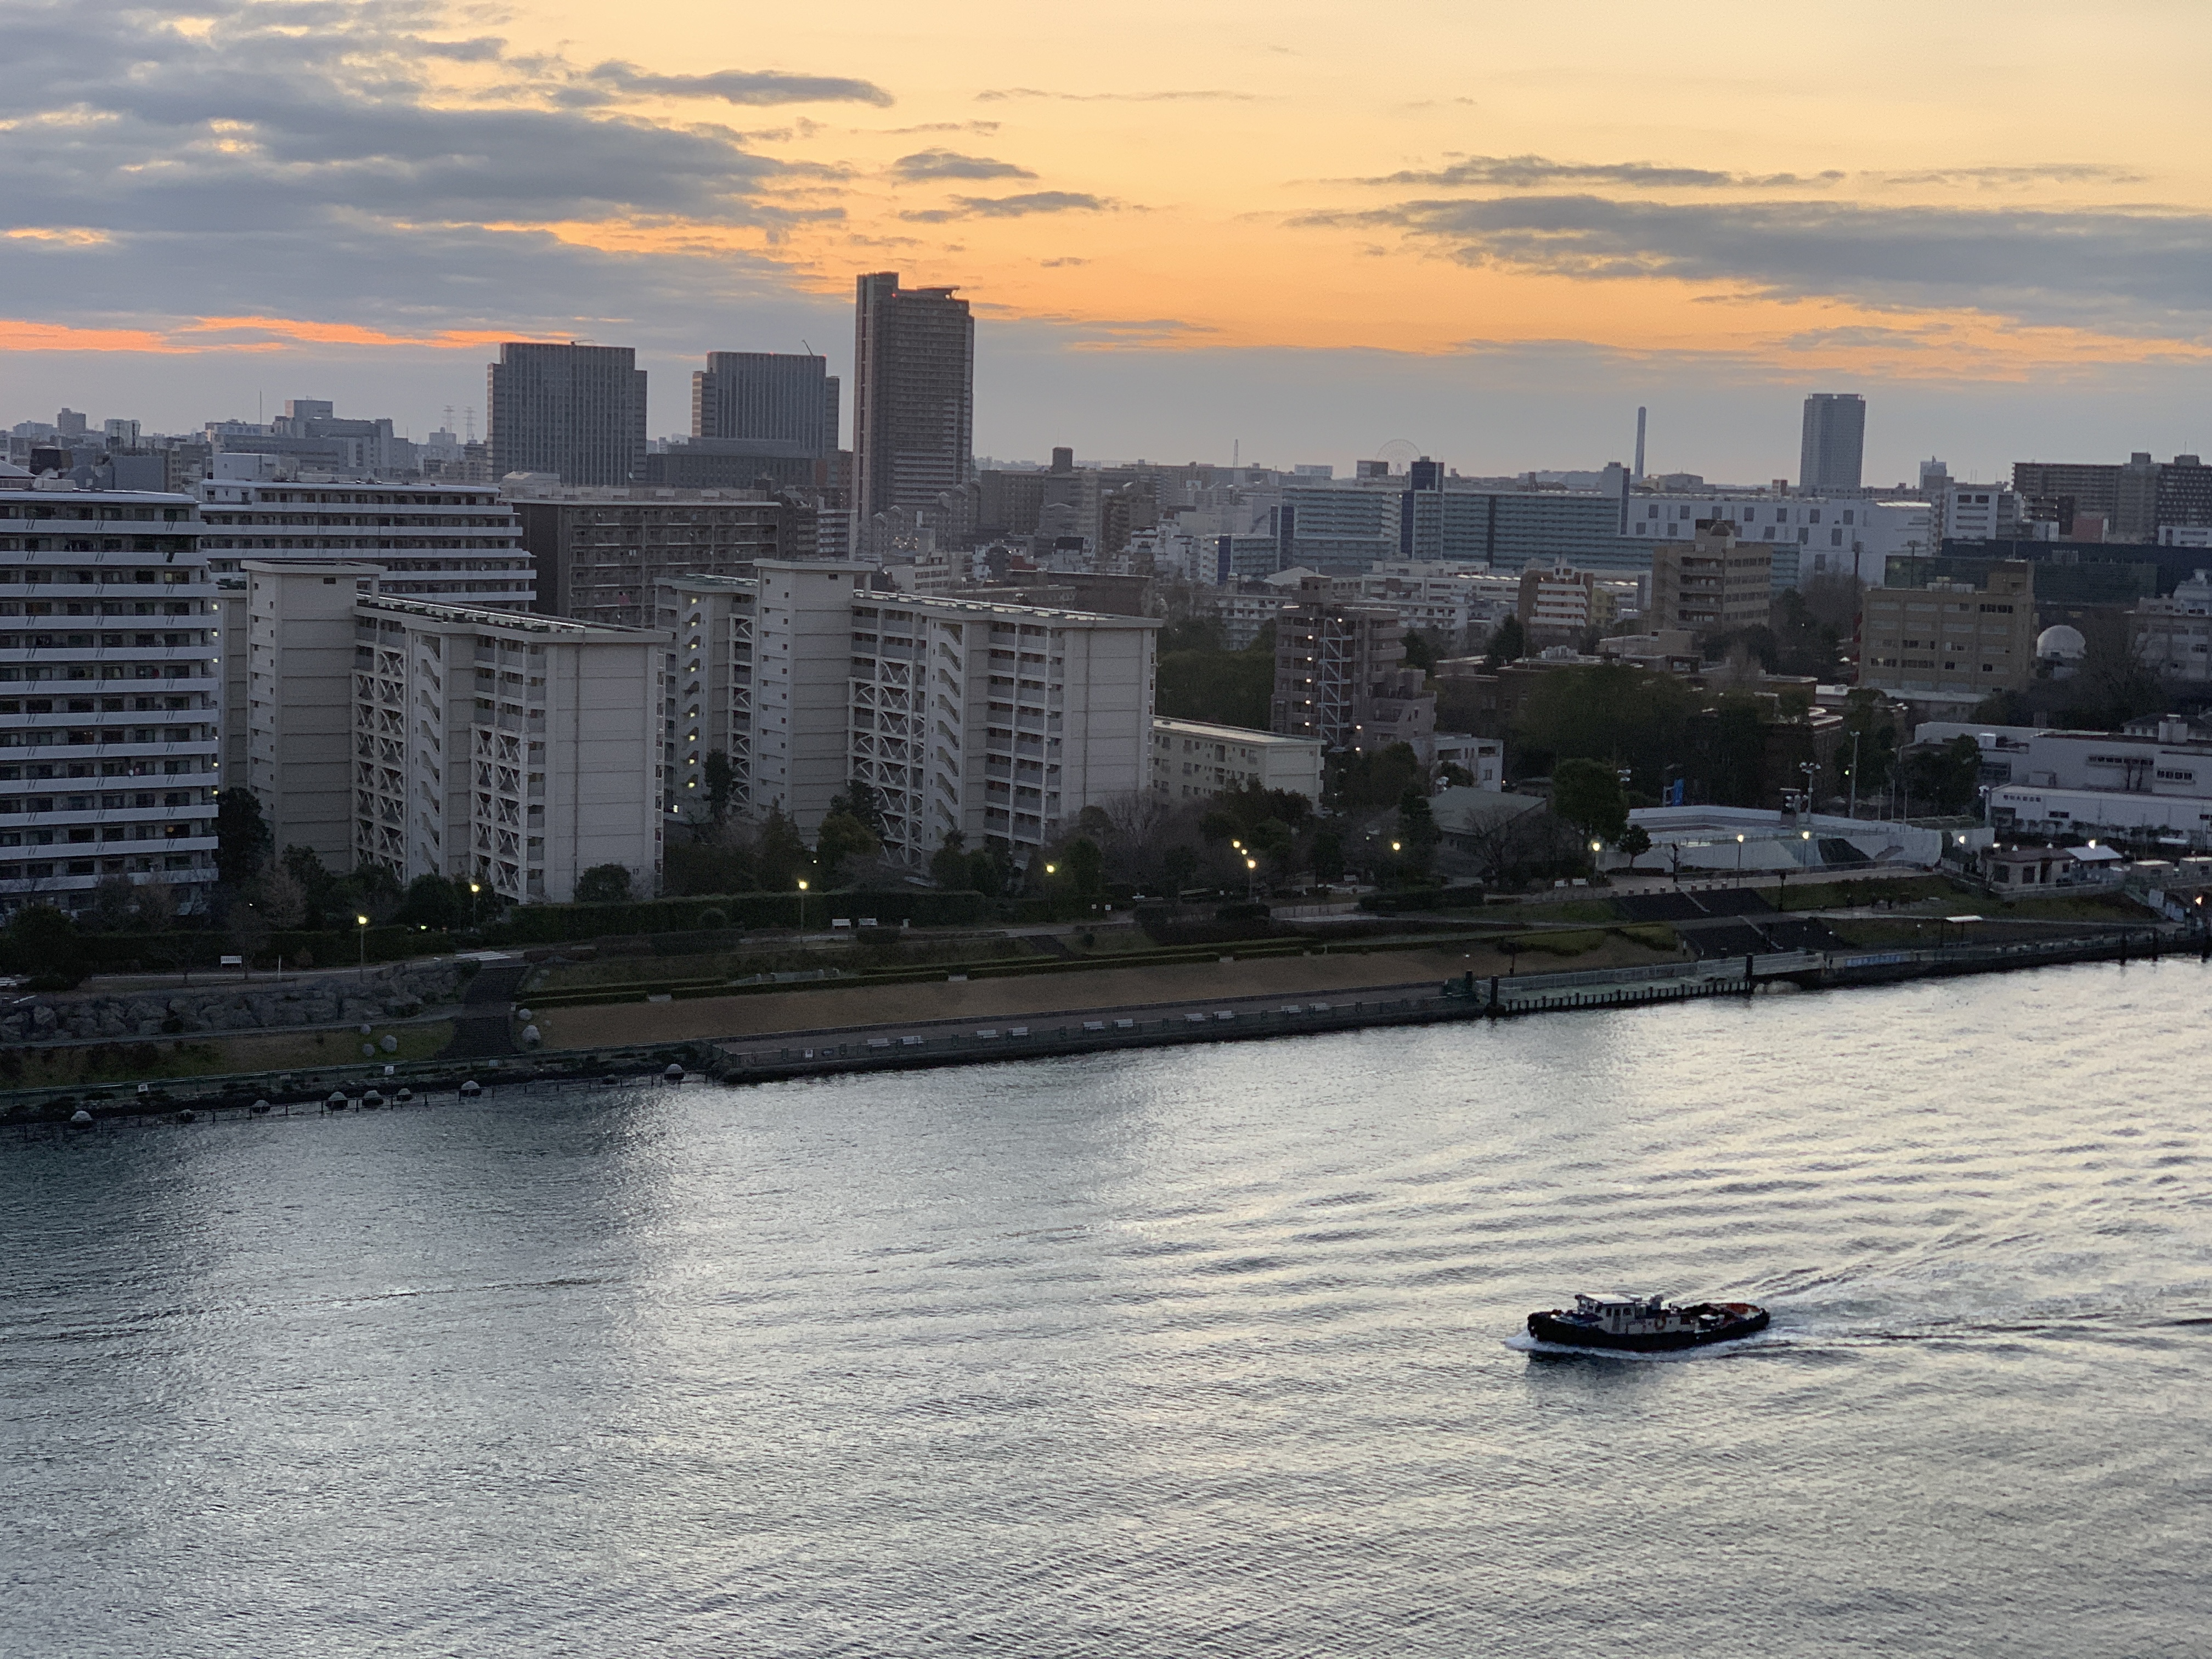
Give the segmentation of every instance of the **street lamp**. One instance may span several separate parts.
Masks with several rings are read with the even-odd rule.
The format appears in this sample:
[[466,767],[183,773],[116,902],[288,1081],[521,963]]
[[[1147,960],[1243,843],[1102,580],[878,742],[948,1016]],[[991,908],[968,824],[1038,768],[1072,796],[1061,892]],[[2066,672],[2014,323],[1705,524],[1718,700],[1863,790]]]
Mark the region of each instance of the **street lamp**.
[[1244,860],[1248,872],[1248,902],[1256,898],[1256,860],[1248,857]]
[[799,893],[799,929],[802,933],[804,930],[805,899],[809,886],[806,879],[801,878],[797,881],[797,890]]
[[1736,866],[1740,873],[1742,869],[1743,848],[1746,839],[1745,835],[1739,833],[1735,837],[1738,854]]
[[371,919],[366,915],[356,914],[357,938],[359,946],[357,969],[357,974],[365,976],[365,959],[366,932]]

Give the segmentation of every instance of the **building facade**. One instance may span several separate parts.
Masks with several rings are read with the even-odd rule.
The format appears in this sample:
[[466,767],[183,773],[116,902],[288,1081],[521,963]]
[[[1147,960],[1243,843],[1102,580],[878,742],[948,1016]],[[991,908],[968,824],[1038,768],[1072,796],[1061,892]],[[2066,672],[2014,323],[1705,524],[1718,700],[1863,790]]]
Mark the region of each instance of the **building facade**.
[[36,902],[78,911],[105,878],[167,886],[181,912],[202,909],[213,881],[222,686],[219,615],[202,553],[198,504],[189,495],[32,487],[0,489],[0,915]]
[[1799,489],[1805,494],[1855,495],[1861,489],[1866,405],[1859,394],[1815,393],[1806,398],[1802,416]]
[[834,454],[839,447],[840,380],[826,373],[826,359],[812,355],[717,351],[708,355],[706,369],[694,372],[691,433],[694,438],[771,447],[818,459]]
[[433,483],[398,485],[290,480],[210,478],[198,484],[210,570],[220,579],[238,574],[245,561],[368,562],[385,571],[380,590],[396,596],[518,611],[531,610],[537,599],[534,568],[515,510],[489,487]]
[[574,488],[532,480],[515,480],[508,487],[522,541],[539,574],[539,611],[602,625],[644,626],[651,624],[656,584],[681,575],[748,575],[758,559],[814,557],[817,511],[795,501],[753,490]]
[[2130,622],[2131,641],[2136,659],[2167,678],[2196,684],[2212,679],[2212,571],[2200,569],[2190,579],[2178,583],[2170,597],[2139,599]]
[[2145,732],[2090,732],[1939,721],[1917,726],[1915,741],[1925,744],[1968,736],[1980,749],[1990,822],[1997,830],[2058,836],[2176,837],[2198,848],[2212,845],[2212,744],[2194,738],[2185,722],[2169,720]]
[[1395,610],[1347,604],[1337,599],[1327,577],[1305,578],[1277,617],[1275,683],[1271,710],[1271,729],[1279,733],[1320,740],[1325,750],[1371,750],[1406,742],[1425,763],[1431,757],[1437,701],[1420,671],[1405,667],[1404,629]]
[[1150,785],[1155,792],[1179,801],[1209,797],[1231,790],[1254,787],[1299,793],[1319,806],[1322,796],[1323,750],[1320,739],[1156,715],[1154,721]]
[[1858,684],[1902,693],[1939,694],[1978,698],[1996,690],[2025,690],[2034,672],[2036,628],[2033,565],[2017,561],[1993,566],[1982,589],[1964,582],[1936,582],[1922,588],[1869,588],[1863,600]]
[[503,343],[499,361],[488,366],[487,435],[494,477],[517,472],[546,473],[574,485],[612,486],[628,484],[643,460],[647,436],[647,374],[635,368],[634,349],[577,343]]
[[427,873],[477,882],[510,902],[568,902],[584,870],[618,863],[645,893],[658,883],[664,785],[659,732],[665,635],[382,596],[374,565],[246,562],[246,638],[227,642],[246,657],[248,775],[279,846],[308,845],[335,871],[375,864],[404,884]]
[[675,578],[661,584],[659,615],[674,634],[665,726],[672,805],[689,817],[700,817],[707,757],[720,749],[737,775],[738,810],[756,817],[781,810],[811,837],[836,795],[854,781],[876,791],[883,809],[885,856],[917,865],[956,830],[973,845],[1000,844],[1022,854],[1054,842],[1084,807],[1146,788],[1149,780],[1156,619],[875,591],[863,565],[763,561],[750,579]]
[[974,475],[973,431],[974,321],[968,304],[948,288],[901,289],[896,272],[864,274],[857,279],[852,503],[860,526],[894,508],[928,507],[941,495],[967,484]]
[[1655,547],[1650,603],[1644,617],[1648,629],[1686,631],[1697,637],[1768,623],[1772,599],[1771,545],[1739,539],[1730,521],[1698,522],[1692,542],[1669,542]]

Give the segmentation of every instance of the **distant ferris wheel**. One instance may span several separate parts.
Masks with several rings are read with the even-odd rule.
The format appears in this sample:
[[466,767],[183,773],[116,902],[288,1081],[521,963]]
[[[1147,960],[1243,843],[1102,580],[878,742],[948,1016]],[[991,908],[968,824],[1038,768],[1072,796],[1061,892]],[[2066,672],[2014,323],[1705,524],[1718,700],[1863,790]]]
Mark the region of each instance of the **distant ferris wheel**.
[[1395,438],[1378,447],[1374,459],[1387,461],[1393,474],[1409,471],[1412,464],[1422,453],[1412,441],[1403,438]]

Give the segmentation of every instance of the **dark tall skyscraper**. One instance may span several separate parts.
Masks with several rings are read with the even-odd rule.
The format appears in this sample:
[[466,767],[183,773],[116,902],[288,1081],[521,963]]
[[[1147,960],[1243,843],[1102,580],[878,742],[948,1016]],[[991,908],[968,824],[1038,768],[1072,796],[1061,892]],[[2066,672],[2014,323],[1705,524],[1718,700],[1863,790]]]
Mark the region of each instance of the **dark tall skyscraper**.
[[1799,490],[1807,495],[1854,494],[1861,489],[1865,413],[1864,399],[1858,394],[1814,393],[1806,398],[1802,423]]
[[803,453],[817,459],[834,454],[838,447],[840,381],[826,374],[826,359],[813,355],[717,352],[708,356],[706,369],[693,374],[692,437],[766,447],[761,453]]
[[495,478],[516,471],[557,474],[566,484],[608,486],[626,485],[643,461],[647,429],[647,374],[635,368],[632,348],[509,342],[501,345],[501,361],[488,366],[487,435]]
[[969,480],[973,471],[973,393],[974,325],[968,304],[948,288],[901,289],[896,272],[862,275],[857,283],[853,500],[860,524],[893,507],[924,505]]

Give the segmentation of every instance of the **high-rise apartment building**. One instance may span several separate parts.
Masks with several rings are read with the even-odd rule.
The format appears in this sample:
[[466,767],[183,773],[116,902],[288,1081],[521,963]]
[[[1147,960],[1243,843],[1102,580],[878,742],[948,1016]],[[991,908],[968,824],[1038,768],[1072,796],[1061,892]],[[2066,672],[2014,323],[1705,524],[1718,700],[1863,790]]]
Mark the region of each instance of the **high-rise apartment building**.
[[860,526],[892,508],[924,507],[969,482],[973,474],[973,380],[975,331],[969,305],[950,288],[901,289],[897,272],[862,275],[857,282],[853,505]]
[[1806,398],[1803,411],[1798,488],[1802,493],[1849,495],[1859,492],[1863,472],[1865,404],[1859,393],[1814,393]]
[[203,555],[198,505],[188,495],[31,487],[0,489],[0,915],[34,902],[80,909],[103,878],[168,886],[181,911],[201,909],[212,880],[222,689],[221,622]]
[[1773,595],[1771,576],[1774,547],[1770,544],[1738,538],[1737,526],[1729,520],[1708,520],[1697,523],[1692,541],[1660,544],[1654,548],[1650,600],[1645,615],[1646,630],[1683,630],[1696,637],[1768,623]]
[[2126,464],[2015,462],[2013,471],[2013,489],[2025,500],[2029,517],[2054,524],[2060,539],[2087,538],[2133,543],[2155,542],[2165,526],[2212,526],[2212,472],[2196,454],[2177,454],[2170,463],[2156,463],[2148,452],[2135,452]]
[[1145,788],[1151,771],[1155,619],[871,591],[865,565],[763,562],[752,579],[682,578],[661,584],[659,623],[674,635],[665,727],[672,803],[695,815],[704,797],[706,756],[720,750],[737,772],[738,811],[781,810],[811,836],[837,793],[856,781],[878,793],[886,855],[919,864],[955,830],[970,842],[1031,853],[1056,839],[1085,806]]
[[222,478],[205,479],[196,486],[207,529],[201,544],[217,577],[235,576],[247,558],[269,562],[351,560],[374,562],[384,573],[379,589],[388,595],[520,611],[531,610],[537,596],[533,565],[517,512],[489,487],[428,483],[401,484]]
[[1405,667],[1404,626],[1395,609],[1346,603],[1334,598],[1334,585],[1327,577],[1309,577],[1276,617],[1276,673],[1270,727],[1277,732],[1320,739],[1326,749],[1378,750],[1403,741],[1425,763],[1432,757],[1436,696],[1425,689],[1423,672]]
[[650,626],[657,583],[674,576],[750,574],[758,559],[814,557],[818,514],[811,506],[748,489],[588,489],[520,482],[510,492],[525,544],[540,574],[539,611],[607,626]]
[[246,561],[246,638],[226,642],[246,658],[247,775],[279,845],[309,845],[337,871],[374,863],[404,884],[427,873],[477,881],[511,902],[568,902],[584,870],[619,863],[646,892],[658,881],[663,792],[658,733],[665,635],[383,596],[373,563]]
[[487,425],[491,465],[495,478],[515,472],[551,473],[569,484],[607,486],[628,484],[643,460],[647,432],[647,374],[635,367],[633,348],[511,342],[501,344],[500,361],[488,366]]

